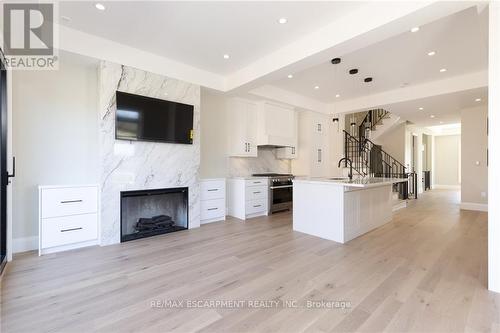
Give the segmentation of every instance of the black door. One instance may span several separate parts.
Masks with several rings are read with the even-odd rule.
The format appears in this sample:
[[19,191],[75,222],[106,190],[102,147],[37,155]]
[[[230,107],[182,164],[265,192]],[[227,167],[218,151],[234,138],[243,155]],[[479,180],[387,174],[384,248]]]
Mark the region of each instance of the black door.
[[0,226],[0,275],[5,265],[7,258],[7,234],[7,189],[9,178],[7,168],[7,132],[8,128],[7,119],[7,74],[3,55],[0,51],[0,60],[1,64],[0,73],[0,150]]

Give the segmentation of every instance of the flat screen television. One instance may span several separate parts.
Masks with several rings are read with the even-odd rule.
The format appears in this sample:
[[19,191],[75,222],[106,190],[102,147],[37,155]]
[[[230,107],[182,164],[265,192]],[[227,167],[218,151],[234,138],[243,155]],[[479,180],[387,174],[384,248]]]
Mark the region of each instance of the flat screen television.
[[193,116],[194,107],[190,105],[143,96],[116,91],[116,106],[117,104],[115,127],[115,135],[116,139],[126,140],[143,141],[188,144],[192,144]]

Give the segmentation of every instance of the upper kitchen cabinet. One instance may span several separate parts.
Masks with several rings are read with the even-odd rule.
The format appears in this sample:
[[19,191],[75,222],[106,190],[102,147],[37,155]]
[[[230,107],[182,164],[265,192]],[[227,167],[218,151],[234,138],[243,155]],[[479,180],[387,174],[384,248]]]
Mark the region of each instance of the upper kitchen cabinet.
[[239,157],[257,157],[257,130],[258,106],[255,102],[238,98],[229,99],[227,111],[228,124],[229,155]]
[[297,119],[295,110],[293,108],[267,102],[260,102],[257,123],[257,145],[262,146],[291,147],[296,148],[297,142]]
[[292,173],[299,176],[322,177],[328,176],[330,171],[329,130],[329,116],[324,114],[310,111],[302,111],[299,115],[298,135],[299,139],[298,144],[299,149],[298,156],[292,163]]

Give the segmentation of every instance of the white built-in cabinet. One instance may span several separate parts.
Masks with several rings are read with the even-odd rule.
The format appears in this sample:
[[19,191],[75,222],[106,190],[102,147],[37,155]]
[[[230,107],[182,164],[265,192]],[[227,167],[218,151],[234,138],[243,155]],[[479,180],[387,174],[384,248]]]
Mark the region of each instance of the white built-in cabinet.
[[229,152],[229,156],[246,157],[253,157],[257,156],[257,146],[274,146],[278,147],[276,153],[277,158],[286,159],[293,159],[298,155],[297,146],[298,123],[297,112],[291,107],[264,101],[257,102],[238,98],[232,98],[228,104]]
[[258,104],[255,102],[238,98],[233,98],[228,101],[227,111],[228,125],[229,155],[239,157],[257,157],[257,130]]
[[201,224],[203,224],[225,220],[226,212],[226,182],[224,178],[218,178],[216,179],[202,179],[200,182],[200,193],[201,215]]
[[310,111],[299,111],[298,132],[298,145],[299,149],[297,158],[292,163],[292,174],[299,176],[324,177],[329,176],[330,170],[329,131],[329,125],[330,117],[327,115]]
[[100,243],[99,220],[99,195],[100,191],[98,185],[78,185],[76,186],[39,186],[39,255],[74,249],[87,246],[97,245]]

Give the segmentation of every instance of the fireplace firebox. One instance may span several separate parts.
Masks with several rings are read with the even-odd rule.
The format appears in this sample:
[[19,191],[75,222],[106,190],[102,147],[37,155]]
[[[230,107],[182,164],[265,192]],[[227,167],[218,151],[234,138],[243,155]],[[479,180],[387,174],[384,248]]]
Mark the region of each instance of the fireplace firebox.
[[188,229],[188,187],[182,187],[180,188],[174,188],[147,190],[127,191],[121,192],[121,242],[122,242]]

